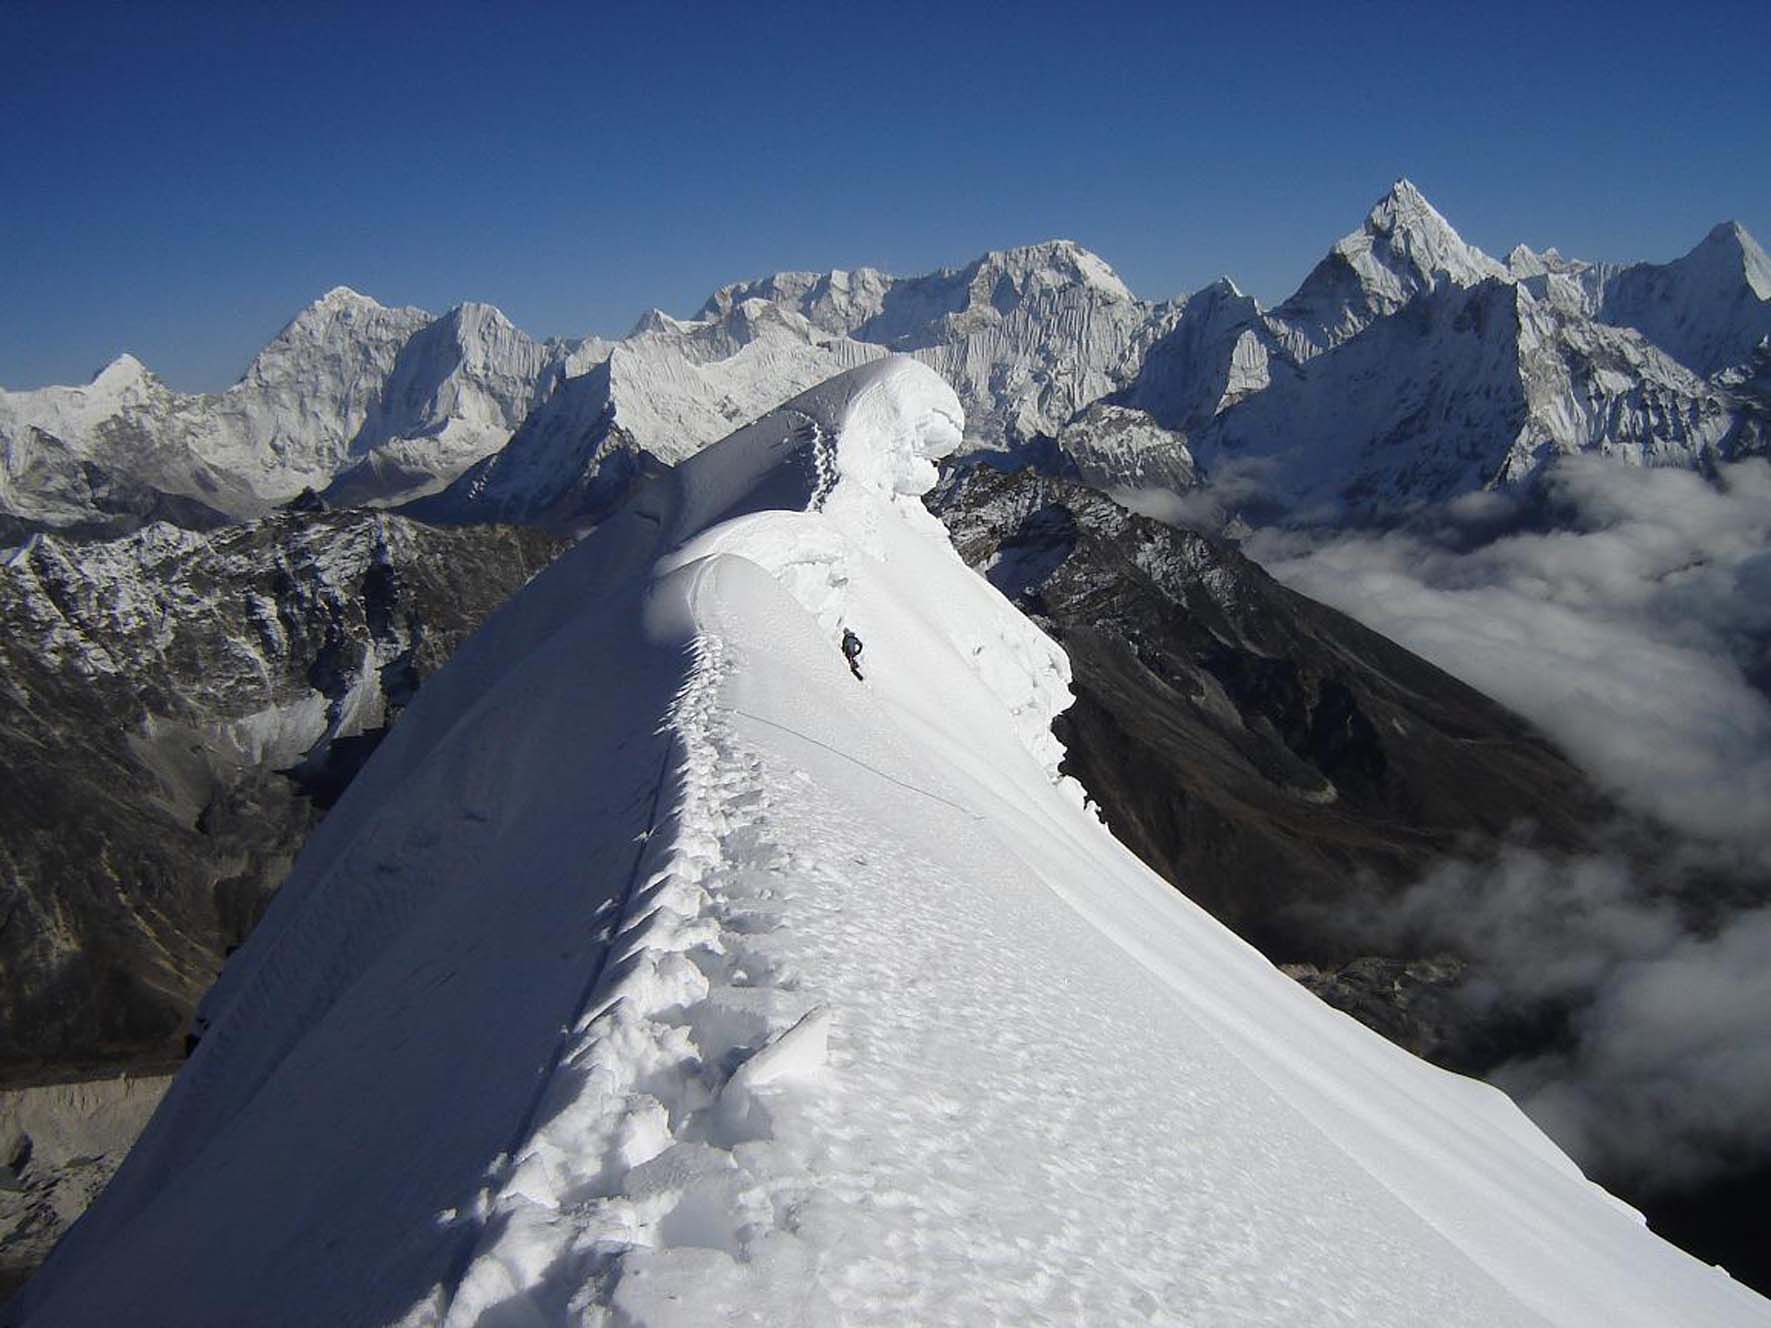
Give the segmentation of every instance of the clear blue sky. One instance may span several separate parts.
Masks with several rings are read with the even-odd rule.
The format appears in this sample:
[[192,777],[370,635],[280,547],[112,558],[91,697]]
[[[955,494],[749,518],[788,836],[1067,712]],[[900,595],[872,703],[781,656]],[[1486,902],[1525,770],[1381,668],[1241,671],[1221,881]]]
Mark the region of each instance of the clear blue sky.
[[1399,174],[1411,176],[1470,241],[1499,254],[1518,241],[1606,259],[1673,258],[1729,217],[1771,244],[1771,4],[1091,4],[654,3],[361,5],[0,3],[0,385],[77,381],[126,348],[180,389],[221,388],[295,311],[335,284],[438,311],[468,298],[494,302],[533,335],[620,334],[650,305],[687,314],[719,283],[784,268],[872,265],[907,274],[962,263],[987,249],[1068,236],[1103,255],[1141,296],[1166,298],[1226,273],[1269,303],[1282,298]]

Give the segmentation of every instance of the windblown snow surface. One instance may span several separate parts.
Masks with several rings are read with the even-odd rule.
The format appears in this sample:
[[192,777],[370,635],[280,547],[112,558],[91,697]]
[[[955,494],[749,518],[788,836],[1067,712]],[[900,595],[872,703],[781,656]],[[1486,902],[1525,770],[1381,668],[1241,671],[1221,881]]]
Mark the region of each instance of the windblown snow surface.
[[[1060,778],[1048,721],[1069,699],[1064,655],[958,559],[916,499],[963,428],[956,396],[929,368],[894,356],[832,379],[657,481],[508,605],[427,687],[315,838],[268,917],[207,1002],[208,1033],[124,1170],[12,1311],[28,1324],[1033,1324],[1686,1325],[1771,1323],[1767,1303],[1650,1235],[1630,1211],[1593,1186],[1498,1092],[1415,1061],[1299,989],[1120,848]],[[834,644],[844,624],[865,639],[864,683],[851,678]]]

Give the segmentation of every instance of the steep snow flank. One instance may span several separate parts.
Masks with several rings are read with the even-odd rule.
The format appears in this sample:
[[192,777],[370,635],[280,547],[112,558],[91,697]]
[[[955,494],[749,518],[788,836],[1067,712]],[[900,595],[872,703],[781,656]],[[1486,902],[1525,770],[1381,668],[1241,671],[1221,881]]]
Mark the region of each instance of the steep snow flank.
[[1147,412],[1159,426],[1185,434],[1203,426],[1221,411],[1269,387],[1277,374],[1282,380],[1295,376],[1298,366],[1270,328],[1255,299],[1246,296],[1226,277],[1187,298],[1180,306],[1178,322],[1148,350],[1135,380],[1111,401]]
[[1370,213],[1361,228],[1340,239],[1294,295],[1273,311],[1274,329],[1298,359],[1307,359],[1355,335],[1374,319],[1394,312],[1419,294],[1447,281],[1464,288],[1492,278],[1510,279],[1506,268],[1464,241],[1409,180],[1400,179]]
[[[521,594],[432,682],[312,843],[274,908],[211,998],[211,1030],[114,1186],[60,1248],[14,1315],[27,1322],[546,1324],[1101,1322],[1642,1325],[1767,1323],[1766,1304],[1661,1242],[1590,1184],[1493,1090],[1428,1069],[1313,1000],[1134,861],[1053,777],[1039,734],[1064,698],[1063,655],[947,548],[913,497],[961,434],[953,394],[923,367],[896,357],[843,375],[656,481]],[[865,683],[850,678],[832,642],[839,620],[863,635]]]

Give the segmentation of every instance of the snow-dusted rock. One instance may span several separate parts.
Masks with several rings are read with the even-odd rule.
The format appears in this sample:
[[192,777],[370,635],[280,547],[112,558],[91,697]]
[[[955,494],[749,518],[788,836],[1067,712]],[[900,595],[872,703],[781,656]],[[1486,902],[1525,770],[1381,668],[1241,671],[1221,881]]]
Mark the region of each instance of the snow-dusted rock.
[[1160,489],[1178,493],[1194,488],[1200,480],[1183,435],[1162,427],[1148,411],[1097,402],[1077,414],[1057,436],[1058,449],[1073,463],[1084,482],[1101,491]]

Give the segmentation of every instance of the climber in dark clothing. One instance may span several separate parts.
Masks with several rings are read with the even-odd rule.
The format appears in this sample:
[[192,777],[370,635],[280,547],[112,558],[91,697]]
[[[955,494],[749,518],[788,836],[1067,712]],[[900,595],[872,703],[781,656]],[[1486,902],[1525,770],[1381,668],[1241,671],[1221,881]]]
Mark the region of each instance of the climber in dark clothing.
[[851,628],[844,627],[841,645],[841,650],[852,672],[857,679],[861,680],[863,676],[858,666],[858,661],[863,649],[863,643]]

